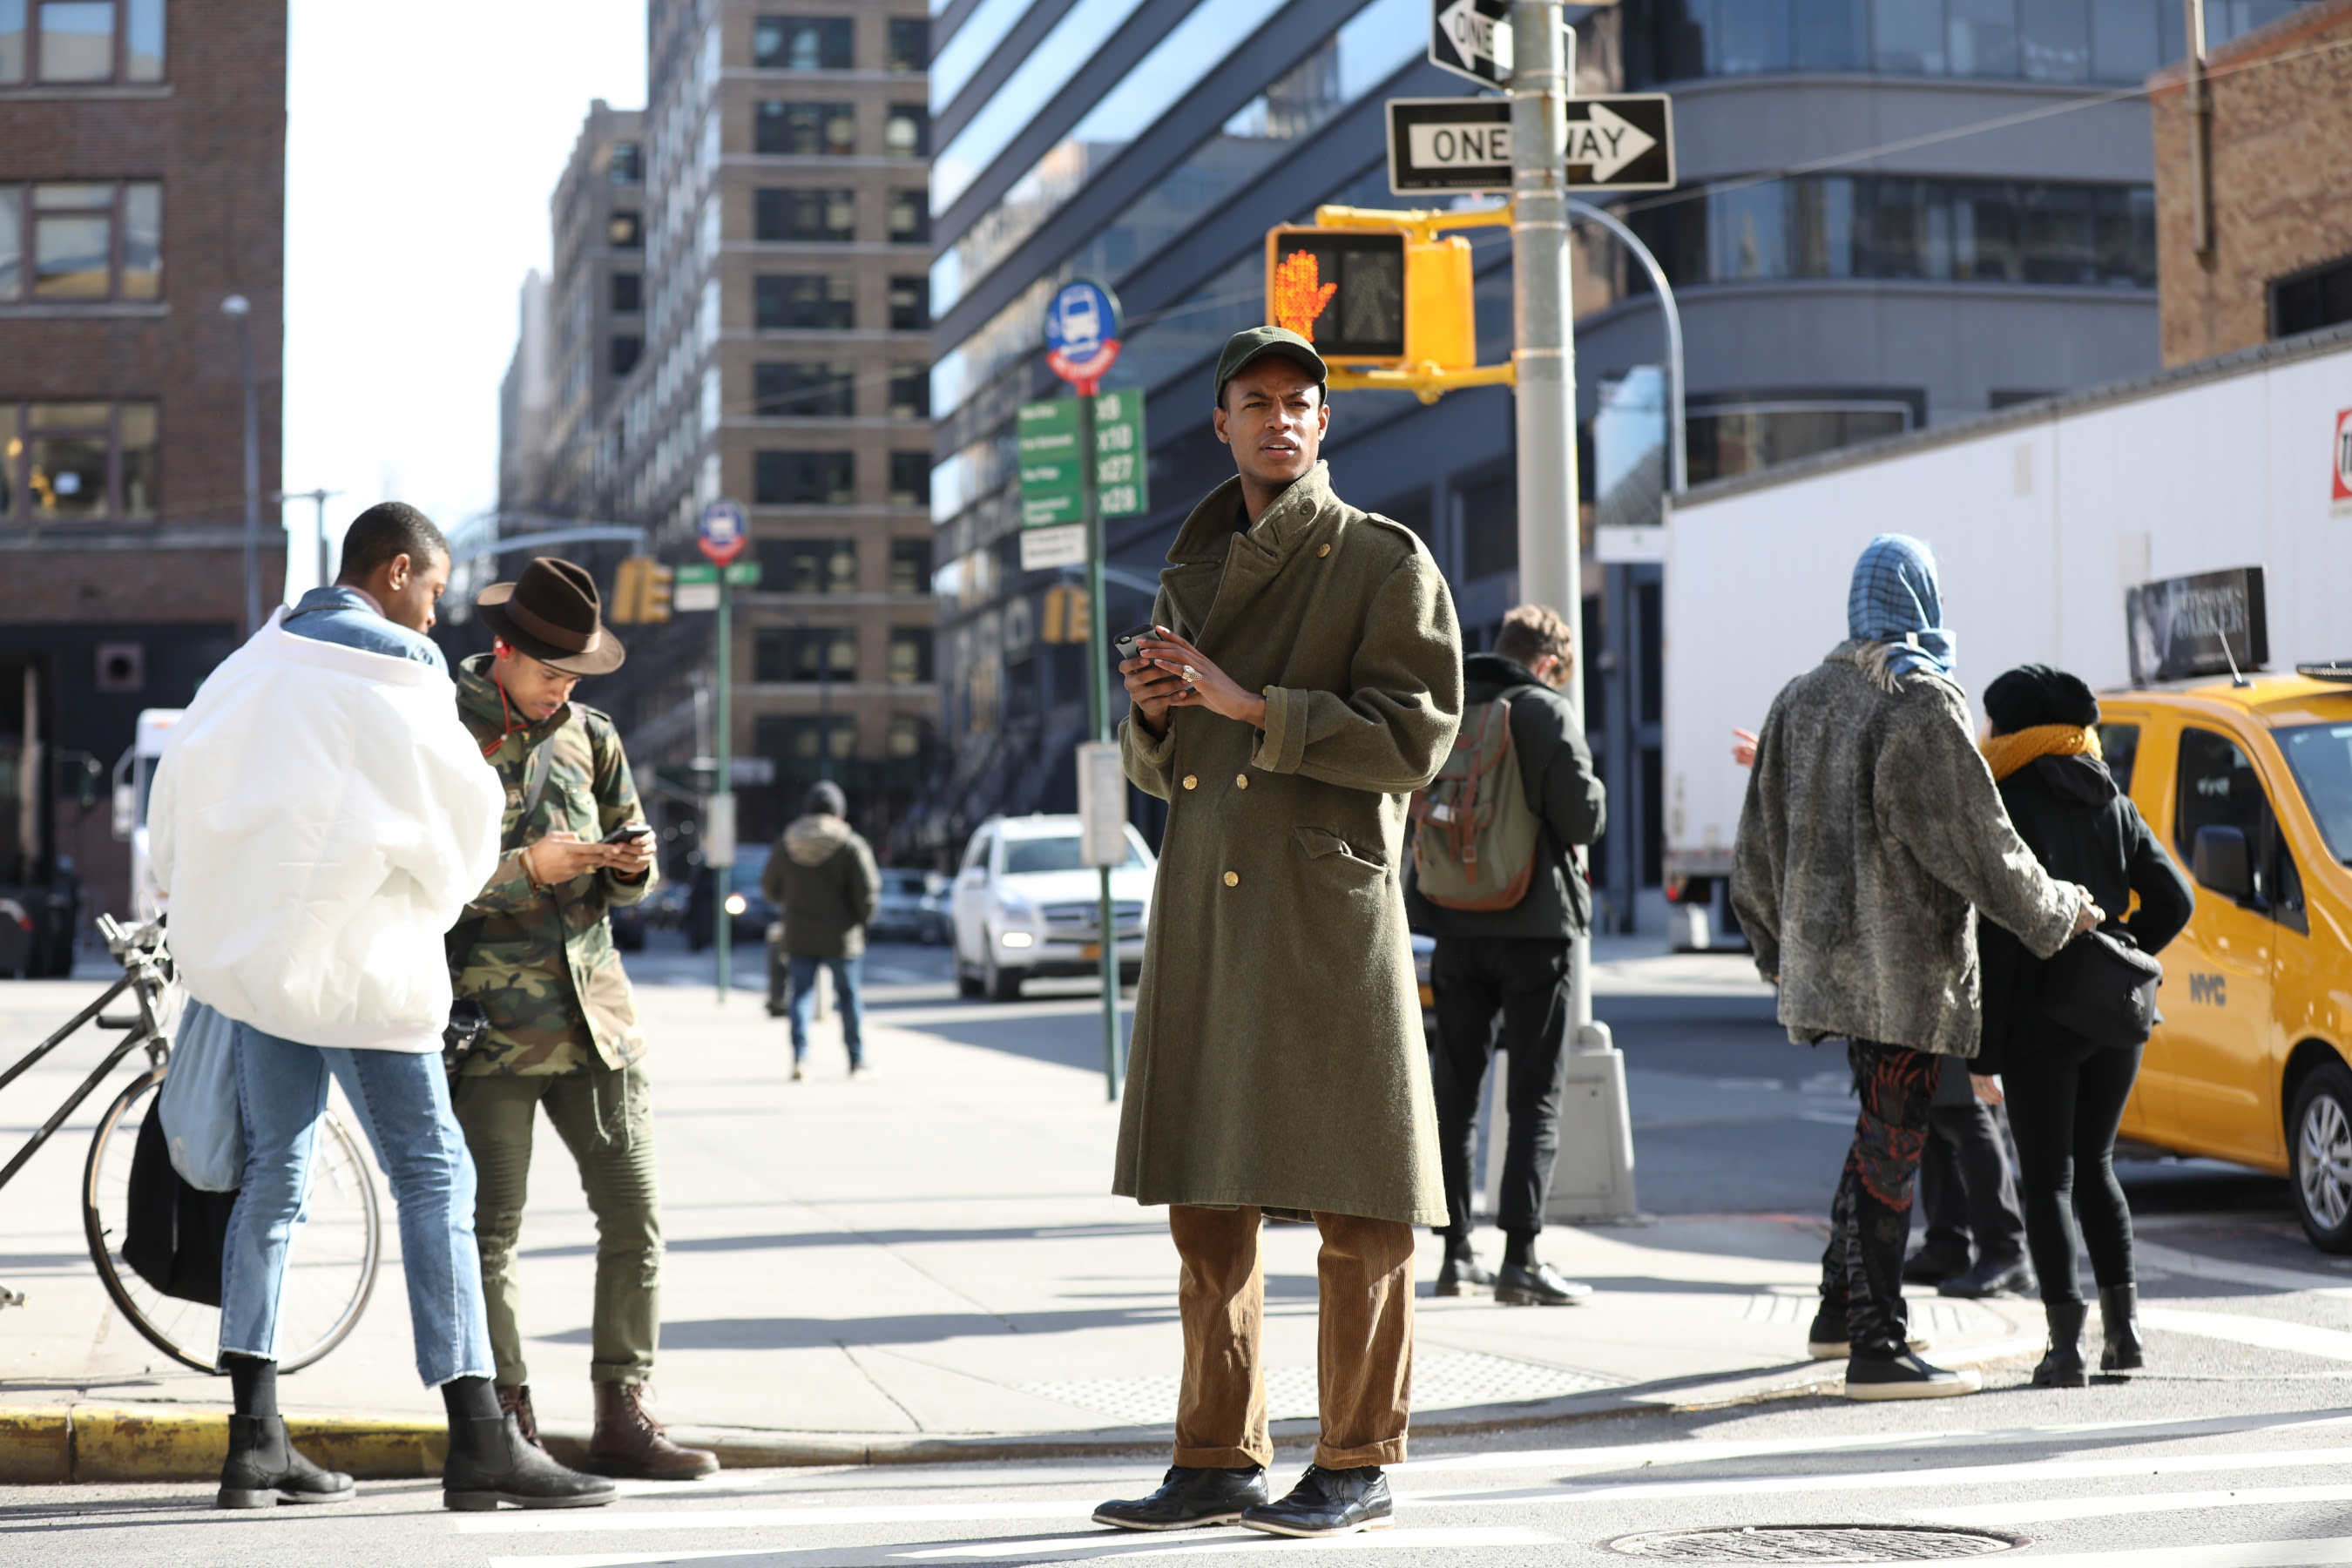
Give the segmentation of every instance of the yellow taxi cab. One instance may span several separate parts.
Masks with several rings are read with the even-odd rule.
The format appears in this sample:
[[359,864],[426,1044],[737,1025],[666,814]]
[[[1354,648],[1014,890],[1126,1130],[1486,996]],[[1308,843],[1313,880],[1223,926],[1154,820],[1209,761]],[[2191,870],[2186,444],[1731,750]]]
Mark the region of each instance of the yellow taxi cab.
[[2230,1161],[2287,1177],[2303,1225],[2315,1245],[2332,1252],[2352,1251],[2352,666],[2301,666],[2297,671],[2101,695],[2101,742],[2113,774],[2198,887],[2196,910],[2184,932],[2162,952],[2161,1022],[2150,1039],[2121,1128],[2124,1138],[2170,1152]]

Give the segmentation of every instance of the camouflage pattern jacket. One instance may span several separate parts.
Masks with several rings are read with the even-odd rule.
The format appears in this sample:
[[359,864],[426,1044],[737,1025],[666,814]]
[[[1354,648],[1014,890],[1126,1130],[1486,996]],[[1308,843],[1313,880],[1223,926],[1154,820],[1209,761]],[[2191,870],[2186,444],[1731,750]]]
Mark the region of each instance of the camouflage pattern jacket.
[[[491,655],[463,660],[457,678],[458,714],[505,788],[500,862],[459,923],[467,935],[462,957],[453,958],[455,993],[481,1002],[492,1023],[488,1035],[464,1060],[465,1075],[556,1076],[635,1064],[646,1052],[628,980],[612,940],[608,910],[644,899],[658,873],[633,882],[601,869],[542,890],[534,889],[521,865],[520,850],[552,831],[569,829],[583,839],[597,840],[623,822],[644,820],[617,731],[607,715],[573,701],[542,721],[508,729],[511,710],[488,673]],[[545,784],[525,820],[532,753],[543,744],[551,748]]]

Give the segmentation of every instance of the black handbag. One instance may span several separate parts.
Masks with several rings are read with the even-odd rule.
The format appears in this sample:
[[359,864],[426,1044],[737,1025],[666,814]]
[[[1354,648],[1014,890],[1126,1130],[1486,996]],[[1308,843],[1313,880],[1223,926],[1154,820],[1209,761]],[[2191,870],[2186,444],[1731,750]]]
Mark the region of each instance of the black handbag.
[[2161,1016],[2157,1008],[2157,995],[2163,971],[2158,960],[2140,951],[2128,932],[2100,928],[2075,937],[2045,964],[2041,1011],[2044,1016],[2102,1047],[2126,1048],[2145,1044]]
[[142,1123],[134,1144],[128,1185],[128,1210],[121,1258],[155,1289],[169,1296],[215,1307],[220,1307],[226,1233],[237,1194],[205,1192],[189,1185],[172,1164],[160,1115],[160,1095]]

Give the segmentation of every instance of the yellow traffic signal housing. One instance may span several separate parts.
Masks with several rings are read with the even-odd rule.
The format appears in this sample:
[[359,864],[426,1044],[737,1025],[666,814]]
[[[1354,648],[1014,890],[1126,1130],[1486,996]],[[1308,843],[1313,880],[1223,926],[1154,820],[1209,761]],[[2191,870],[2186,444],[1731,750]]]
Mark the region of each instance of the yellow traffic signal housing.
[[646,558],[644,574],[641,580],[640,621],[645,624],[666,624],[671,619],[675,568]]
[[671,616],[672,569],[647,556],[625,557],[615,569],[609,618],[616,625],[665,624]]
[[1043,595],[1038,633],[1039,640],[1049,645],[1083,644],[1089,640],[1090,604],[1086,587],[1064,583],[1047,588]]
[[1339,389],[1375,387],[1411,390],[1431,403],[1445,390],[1472,385],[1512,383],[1511,364],[1477,365],[1473,257],[1467,240],[1438,230],[1509,223],[1508,207],[1465,212],[1384,211],[1328,206],[1317,210],[1315,225],[1277,226],[1266,235],[1266,320],[1306,336],[1333,368],[1329,384]]

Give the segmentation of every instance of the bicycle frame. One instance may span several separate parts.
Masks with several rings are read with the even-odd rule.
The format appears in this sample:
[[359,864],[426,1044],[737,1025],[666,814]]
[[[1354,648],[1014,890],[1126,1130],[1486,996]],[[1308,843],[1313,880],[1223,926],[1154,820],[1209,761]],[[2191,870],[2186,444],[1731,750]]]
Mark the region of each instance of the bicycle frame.
[[[121,1031],[124,1037],[0,1172],[0,1187],[4,1187],[83,1102],[99,1089],[127,1056],[143,1046],[154,1068],[168,1061],[170,1047],[157,1013],[157,1002],[168,982],[162,921],[127,928],[108,916],[100,916],[98,924],[110,951],[126,970],[123,978],[0,1076],[1,1090],[93,1020],[100,1029]],[[138,1016],[106,1016],[105,1009],[128,991],[136,995]]]

